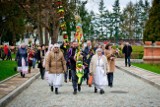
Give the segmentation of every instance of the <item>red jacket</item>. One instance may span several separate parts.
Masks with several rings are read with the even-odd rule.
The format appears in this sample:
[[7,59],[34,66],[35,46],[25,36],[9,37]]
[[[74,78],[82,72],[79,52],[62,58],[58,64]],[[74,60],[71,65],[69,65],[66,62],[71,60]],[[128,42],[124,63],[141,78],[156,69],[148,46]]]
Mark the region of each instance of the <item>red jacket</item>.
[[7,56],[8,54],[8,52],[9,50],[7,45],[5,45],[4,48],[4,52]]
[[32,58],[34,57],[34,53],[31,51],[30,50],[28,57],[28,62],[31,63],[32,63]]

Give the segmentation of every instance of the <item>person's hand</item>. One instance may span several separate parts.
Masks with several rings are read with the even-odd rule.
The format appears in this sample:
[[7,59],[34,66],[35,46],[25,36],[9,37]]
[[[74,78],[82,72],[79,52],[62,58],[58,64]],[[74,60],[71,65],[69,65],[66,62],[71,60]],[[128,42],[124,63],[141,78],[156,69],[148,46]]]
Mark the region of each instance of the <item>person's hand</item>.
[[93,75],[91,71],[89,74],[91,77]]

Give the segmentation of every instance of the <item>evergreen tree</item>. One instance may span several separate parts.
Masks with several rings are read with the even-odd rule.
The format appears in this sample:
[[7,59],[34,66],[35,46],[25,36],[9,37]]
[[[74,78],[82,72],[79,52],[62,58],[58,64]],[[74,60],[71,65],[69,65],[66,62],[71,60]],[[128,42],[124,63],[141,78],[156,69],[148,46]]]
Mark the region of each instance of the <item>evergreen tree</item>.
[[113,7],[113,16],[112,16],[114,20],[114,27],[115,35],[114,38],[115,36],[117,43],[118,41],[117,42],[118,39],[118,35],[120,23],[120,18],[121,14],[120,9],[120,5],[119,0],[115,0]]
[[113,35],[114,31],[114,27],[115,21],[114,23],[113,13],[112,13],[107,10],[106,9],[105,16],[106,20],[105,21],[105,26],[107,29],[107,35],[109,38],[110,39],[114,39]]
[[135,15],[136,14],[135,18],[136,16],[135,21],[135,25],[134,23],[135,31],[135,39],[139,40],[141,36],[142,32],[142,28],[143,29],[141,24],[142,22],[142,14],[143,10],[142,9],[143,1],[141,0],[133,6],[135,6],[135,13],[136,11]]
[[122,33],[125,39],[135,39],[135,33],[134,35],[135,31],[135,24],[134,26],[136,19],[136,13],[134,4],[131,2],[130,1],[124,9],[123,12],[121,19],[121,25],[120,25]]
[[155,41],[160,41],[160,10],[159,12],[160,8],[160,0],[153,0],[152,6],[149,13],[149,18],[146,23],[144,31],[143,35],[144,34],[143,40],[146,41],[150,41],[154,42]]
[[146,21],[148,18],[149,11],[150,7],[148,0],[145,0],[144,4],[142,0],[139,0],[139,2],[135,4],[136,17],[135,26],[135,35],[137,40],[138,38],[138,40],[143,38],[143,34],[144,28]]
[[100,34],[98,35],[101,35],[103,37],[106,30],[105,25],[105,9],[106,7],[104,5],[104,0],[101,0],[99,4],[99,13],[96,18],[96,23],[97,29],[98,29],[100,30],[96,32]]
[[79,14],[81,18],[82,22],[83,25],[82,25],[84,37],[86,40],[86,38],[90,39],[90,38],[93,34],[93,26],[91,22],[92,20],[93,15],[92,17],[91,14],[87,12],[86,8],[85,7],[85,6],[87,2],[86,1],[84,2],[80,2],[79,6],[80,4],[79,9]]

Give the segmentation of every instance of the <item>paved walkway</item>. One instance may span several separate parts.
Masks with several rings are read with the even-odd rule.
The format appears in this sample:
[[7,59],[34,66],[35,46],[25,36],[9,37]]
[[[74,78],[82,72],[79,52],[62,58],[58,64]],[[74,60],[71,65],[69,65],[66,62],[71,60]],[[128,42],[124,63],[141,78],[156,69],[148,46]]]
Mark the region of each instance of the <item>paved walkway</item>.
[[4,106],[3,105],[2,103],[7,102],[9,102],[7,101],[15,97],[16,95],[17,94],[21,92],[23,88],[27,87],[29,84],[30,83],[31,85],[31,82],[36,78],[32,78],[38,76],[37,74],[39,74],[39,73],[38,69],[32,69],[32,72],[31,73],[26,75],[25,78],[22,78],[19,73],[9,79],[7,79],[4,81],[0,82],[0,106]]
[[117,59],[116,64],[117,67],[122,70],[127,72],[128,73],[129,73],[144,80],[152,85],[153,85],[160,89],[160,75],[158,74],[156,74],[152,72],[146,70],[133,66],[129,67],[125,67],[124,60],[122,59]]
[[145,82],[140,79],[137,78],[118,69],[116,69],[116,71],[114,75],[114,84],[113,88],[106,87],[105,90],[105,94],[101,95],[98,93],[95,94],[93,91],[93,87],[89,87],[83,82],[82,88],[82,92],[78,93],[77,95],[73,95],[72,92],[73,92],[72,85],[69,81],[69,83],[64,83],[63,87],[60,88],[60,94],[56,95],[52,92],[51,92],[49,87],[46,81],[44,80],[38,79],[34,82],[18,96],[11,102],[6,106],[9,107],[108,107],[156,107],[160,107],[160,90]]

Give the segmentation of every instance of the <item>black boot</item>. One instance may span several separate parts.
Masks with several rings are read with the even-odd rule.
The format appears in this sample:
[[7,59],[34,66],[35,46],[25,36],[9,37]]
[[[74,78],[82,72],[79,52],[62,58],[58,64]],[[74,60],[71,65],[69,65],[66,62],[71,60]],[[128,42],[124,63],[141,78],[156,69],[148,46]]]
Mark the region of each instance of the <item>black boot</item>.
[[111,89],[113,86],[111,82],[109,86]]
[[21,71],[20,73],[21,77],[23,77],[23,73]]
[[76,95],[77,94],[77,90],[74,90],[73,94]]
[[55,94],[60,94],[58,92],[58,88],[55,88]]
[[97,92],[97,88],[95,86],[94,91],[96,94]]
[[67,83],[67,79],[65,79],[64,82]]
[[23,78],[25,78],[25,74],[23,74]]
[[25,78],[25,73],[24,75],[21,71],[20,75],[21,73],[21,77]]
[[53,86],[51,86],[51,90],[53,93],[54,90]]
[[100,94],[104,94],[105,93],[103,89],[101,89],[100,92]]
[[79,93],[81,90],[81,86],[82,85],[78,84],[78,89]]

